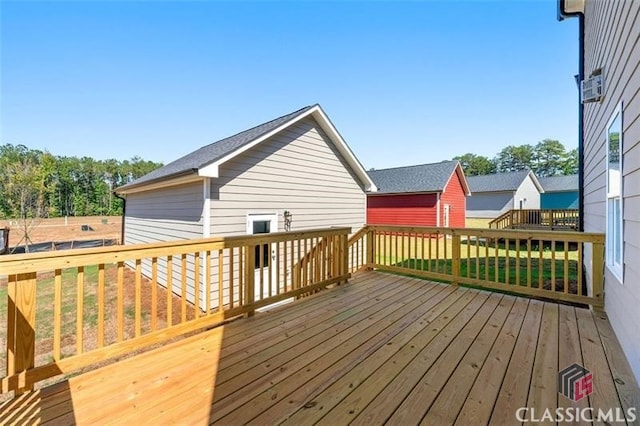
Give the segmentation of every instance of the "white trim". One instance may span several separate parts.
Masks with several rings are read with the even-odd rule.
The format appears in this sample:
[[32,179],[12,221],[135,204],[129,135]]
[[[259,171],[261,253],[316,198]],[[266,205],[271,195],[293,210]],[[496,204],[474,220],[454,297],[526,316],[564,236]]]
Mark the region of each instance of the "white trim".
[[210,197],[211,189],[211,179],[206,177],[203,181],[203,238],[207,238],[211,236],[211,201]]
[[182,185],[200,181],[204,178],[194,173],[170,179],[153,182],[146,184],[141,184],[140,186],[136,186],[130,189],[116,190],[116,193],[123,195],[131,194],[159,189],[163,189],[168,187]]
[[212,163],[199,169],[198,174],[202,176],[215,178],[219,178],[219,167],[223,164],[271,137],[286,128],[307,117],[312,115],[327,134],[338,150],[344,157],[353,170],[364,185],[365,191],[376,192],[377,188],[337,130],[330,121],[322,109],[318,104],[258,138]]
[[268,212],[266,213],[247,213],[246,218],[247,218],[246,227],[246,233],[249,235],[253,235],[253,226],[252,228],[253,221],[259,220],[262,221],[267,221],[267,220],[271,222],[270,229],[270,233],[278,232],[278,212]]
[[441,193],[438,192],[437,194],[436,209],[436,227],[440,227],[440,208],[441,204],[440,201],[441,197]]
[[[605,130],[605,228],[605,264],[607,268],[617,279],[622,285],[624,282],[624,205],[623,162],[624,152],[623,131],[624,127],[622,102],[619,102],[607,123]],[[620,177],[620,187],[618,196],[612,196],[609,192],[609,137],[609,129],[619,116],[620,122],[619,148]],[[609,228],[609,201],[616,198],[620,198],[620,217],[621,221],[620,226],[621,227],[620,234],[621,239],[620,244],[620,264],[613,263],[611,257],[611,250],[615,250],[610,243],[608,234]]]

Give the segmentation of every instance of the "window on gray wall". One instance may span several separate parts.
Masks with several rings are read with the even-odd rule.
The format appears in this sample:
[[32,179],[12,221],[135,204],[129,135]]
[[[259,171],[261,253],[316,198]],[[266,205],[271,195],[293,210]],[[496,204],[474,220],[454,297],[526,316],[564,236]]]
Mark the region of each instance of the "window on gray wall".
[[621,104],[616,109],[608,124],[606,134],[606,192],[607,196],[606,217],[607,224],[606,231],[606,263],[608,267],[622,282],[623,278],[623,190],[622,162],[623,153],[622,111]]

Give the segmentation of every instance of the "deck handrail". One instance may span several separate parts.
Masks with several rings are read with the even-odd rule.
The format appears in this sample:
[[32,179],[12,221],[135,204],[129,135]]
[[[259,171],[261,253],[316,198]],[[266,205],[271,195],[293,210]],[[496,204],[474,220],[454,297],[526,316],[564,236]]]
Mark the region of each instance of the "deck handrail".
[[554,229],[572,229],[577,230],[579,218],[579,209],[511,209],[489,222],[489,228],[496,229],[511,229],[521,227],[530,227]]
[[[597,309],[603,308],[604,254],[604,235],[599,233],[580,233],[572,231],[524,230],[516,229],[510,230],[372,225],[367,225],[372,255],[372,267],[378,270],[407,274],[454,283],[459,283],[516,294],[590,305]],[[582,266],[585,255],[591,257],[591,268],[585,277]]]
[[[344,282],[350,277],[347,262],[349,226],[324,229],[238,236],[101,248],[80,249],[57,252],[3,256],[0,260],[0,275],[8,275],[8,296],[6,372],[0,383],[2,392],[15,391],[19,393],[32,389],[35,383],[59,374],[67,373],[147,347],[195,330],[213,326],[233,317],[252,314],[258,308],[318,290],[332,284]],[[36,352],[44,361],[36,363]],[[170,290],[160,297],[161,288]],[[143,296],[150,299],[143,304]]]

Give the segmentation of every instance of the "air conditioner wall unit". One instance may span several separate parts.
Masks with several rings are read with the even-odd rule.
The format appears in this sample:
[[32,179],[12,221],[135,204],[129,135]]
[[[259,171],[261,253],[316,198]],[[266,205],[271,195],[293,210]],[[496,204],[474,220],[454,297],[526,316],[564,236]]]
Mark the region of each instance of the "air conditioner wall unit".
[[603,76],[600,72],[600,74],[594,75],[586,79],[581,82],[581,95],[582,103],[598,102],[602,99],[604,95],[603,84]]

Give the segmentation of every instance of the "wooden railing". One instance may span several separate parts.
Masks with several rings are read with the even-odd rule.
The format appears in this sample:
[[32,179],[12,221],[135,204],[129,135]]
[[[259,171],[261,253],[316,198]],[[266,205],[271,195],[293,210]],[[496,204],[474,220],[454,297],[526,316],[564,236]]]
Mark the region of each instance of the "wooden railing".
[[348,267],[351,274],[363,270],[373,268],[372,255],[372,245],[369,243],[372,241],[373,233],[372,228],[365,226],[359,230],[349,238],[348,245]]
[[[368,225],[355,235],[367,236],[363,262],[358,262],[359,268],[350,267],[352,271],[365,267],[455,283],[460,283],[518,294],[591,305],[596,308],[603,308],[604,250],[604,234],[552,231],[494,230],[484,229],[388,226]],[[584,257],[589,255],[591,268],[584,275],[583,266]]]
[[8,275],[6,329],[6,370],[1,382],[2,392],[14,391],[20,393],[33,388],[34,383],[59,374],[67,373],[162,342],[182,334],[213,325],[232,317],[251,314],[259,308],[348,280],[348,238],[351,228],[326,229],[150,244],[74,250],[62,252],[7,256],[0,259],[0,275]]
[[516,229],[520,228],[527,229],[571,230],[578,230],[579,210],[575,209],[520,209],[518,210],[509,210],[493,220],[489,222],[489,228],[494,229]]

